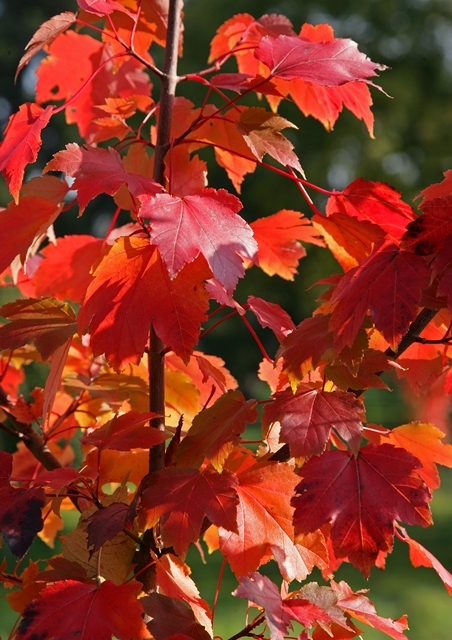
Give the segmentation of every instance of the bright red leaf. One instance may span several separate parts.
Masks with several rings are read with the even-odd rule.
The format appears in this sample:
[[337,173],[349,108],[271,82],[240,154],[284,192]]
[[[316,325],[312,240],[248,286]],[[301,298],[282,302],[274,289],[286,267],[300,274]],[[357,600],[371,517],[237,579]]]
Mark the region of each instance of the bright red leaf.
[[364,416],[362,404],[354,394],[338,390],[330,392],[326,392],[301,386],[294,395],[291,390],[280,392],[274,395],[273,402],[264,406],[263,425],[267,428],[276,421],[281,423],[280,441],[289,443],[291,456],[296,457],[307,457],[320,454],[324,451],[329,440],[331,429],[335,430],[355,453],[358,449],[361,441],[362,423]]
[[127,11],[124,6],[120,3],[113,0],[77,0],[77,3],[81,9],[95,14],[99,16],[109,15],[114,11]]
[[0,308],[0,314],[11,321],[7,324],[0,326],[0,349],[16,349],[33,340],[44,361],[48,359],[53,352],[77,332],[77,323],[75,313],[69,305],[53,298],[44,298],[42,299],[20,299],[4,305]]
[[452,574],[440,563],[436,557],[418,542],[411,538],[403,527],[398,527],[398,537],[404,541],[409,545],[410,561],[414,567],[419,567],[421,566],[433,568],[437,573],[443,582],[449,594],[452,596]]
[[407,225],[415,219],[414,211],[410,206],[401,200],[401,194],[390,186],[384,183],[373,182],[359,178],[351,183],[341,192],[330,197],[327,202],[326,211],[328,217],[335,213],[342,213],[361,221],[366,221],[379,226],[394,243],[398,244],[406,230]]
[[319,457],[311,458],[302,468],[303,479],[296,489],[299,495],[293,498],[292,503],[295,508],[294,523],[296,531],[305,533],[316,530],[328,522],[332,523],[331,536],[334,552],[338,558],[345,557],[367,577],[380,551],[387,552],[392,549],[395,519],[408,524],[426,526],[432,523],[428,502],[430,498],[429,490],[416,472],[420,465],[420,461],[407,451],[385,444],[380,446],[370,445],[363,448],[357,456],[345,451],[326,451]]
[[421,299],[422,291],[429,284],[430,274],[429,268],[423,258],[407,251],[402,251],[395,245],[387,241],[377,245],[367,259],[344,275],[333,292],[331,301],[334,305],[329,327],[336,333],[335,340],[337,352],[341,351],[343,347],[352,345],[368,310],[375,325],[392,347],[396,347],[416,316]]
[[323,242],[309,220],[300,213],[296,211],[284,209],[272,215],[252,221],[251,226],[258,245],[258,253],[259,267],[266,273],[271,276],[276,274],[287,280],[293,280],[297,272],[297,267],[300,259],[306,255],[306,251],[299,241],[311,243],[323,246]]
[[90,272],[91,267],[97,259],[104,245],[104,240],[88,235],[77,235],[73,234],[57,239],[55,243],[50,243],[39,252],[43,257],[33,277],[36,295],[43,297],[52,295],[63,300],[68,299],[75,302],[81,302],[92,279]]
[[173,546],[179,556],[184,557],[190,544],[198,540],[205,515],[211,522],[230,531],[236,531],[237,506],[238,500],[236,490],[237,481],[234,475],[226,471],[222,473],[170,467],[157,473],[152,474],[141,497],[141,509],[153,509],[153,516],[160,516],[160,524],[163,538],[167,547]]
[[269,327],[275,334],[277,338],[281,341],[295,329],[295,325],[287,312],[282,309],[278,304],[271,303],[255,296],[249,296],[247,302],[251,311],[254,313],[259,322],[264,328]]
[[146,425],[156,414],[149,412],[141,413],[137,411],[130,411],[114,418],[95,430],[91,433],[80,438],[81,443],[93,445],[100,450],[107,449],[111,449],[121,451],[128,451],[135,448],[149,449],[156,444],[164,442],[169,436],[165,433]]
[[9,120],[4,132],[4,138],[0,146],[0,169],[12,195],[16,202],[22,185],[25,168],[29,163],[35,162],[42,143],[41,132],[48,123],[52,115],[54,108],[51,104],[45,108],[33,103],[25,103],[20,106],[19,111],[10,116]]
[[244,275],[243,259],[256,260],[257,245],[252,236],[252,230],[242,217],[237,215],[243,206],[237,198],[222,189],[217,191],[209,188],[197,194],[181,198],[165,194],[158,195],[142,205],[139,214],[142,219],[149,220],[151,241],[157,245],[171,277],[175,277],[186,264],[192,262],[200,253],[205,257],[214,276],[225,288],[231,294],[235,289],[238,279]]
[[138,588],[136,583],[117,585],[109,580],[97,584],[79,582],[75,580],[61,580],[45,587],[41,592],[39,598],[27,605],[23,613],[23,617],[16,634],[17,640],[27,640],[31,637],[38,637],[44,640],[66,640],[70,636],[85,640],[111,640],[112,635],[121,640],[140,639],[151,638],[142,618],[143,609],[136,595]]
[[44,236],[48,228],[54,221],[60,212],[60,207],[50,200],[35,196],[20,197],[18,204],[10,202],[7,208],[0,211],[0,224],[2,229],[8,229],[8,242],[1,243],[0,252],[0,272],[4,271],[19,254],[22,265],[26,263],[30,247],[34,244],[35,239],[39,239]]
[[405,234],[402,240],[403,246],[419,255],[424,256],[433,254],[442,248],[446,239],[452,234],[452,195],[426,200],[422,206],[423,214],[419,216],[412,222],[408,226]]
[[288,372],[293,373],[301,379],[305,374],[309,370],[317,367],[322,359],[327,362],[333,357],[334,334],[328,330],[329,322],[329,316],[319,314],[310,318],[306,318],[296,327],[292,333],[288,334],[280,346],[276,355],[276,360],[281,357],[284,359],[284,370]]
[[41,103],[58,100],[71,100],[65,110],[67,124],[77,124],[81,136],[89,143],[101,127],[95,123],[97,118],[102,118],[105,114],[97,105],[103,105],[108,97],[126,98],[132,95],[150,95],[151,84],[142,64],[132,58],[106,61],[112,54],[109,46],[88,35],[69,30],[61,34],[47,47],[48,55],[41,63],[36,72],[38,79],[36,87],[36,102]]
[[75,178],[72,188],[78,191],[78,199],[81,215],[87,204],[100,193],[115,194],[123,184],[126,184],[131,194],[143,201],[161,192],[163,188],[152,179],[142,175],[127,172],[120,156],[116,150],[110,147],[106,149],[93,147],[81,147],[74,143],[66,144],[66,150],[57,152],[52,160],[45,166],[45,171],[61,171]]
[[114,368],[121,369],[129,362],[138,362],[144,351],[148,338],[149,326],[152,321],[156,330],[162,340],[167,344],[184,360],[188,359],[198,339],[201,323],[204,319],[207,306],[207,295],[202,283],[211,273],[200,260],[187,265],[175,279],[170,279],[157,251],[146,239],[133,237],[120,237],[101,257],[94,273],[94,279],[88,288],[78,319],[80,332],[90,331],[91,345],[96,354],[105,353],[107,359]]
[[302,78],[307,81],[326,86],[338,86],[348,82],[359,80],[367,82],[369,78],[377,75],[376,70],[384,70],[386,66],[374,63],[362,53],[358,51],[357,45],[353,40],[336,38],[325,42],[313,42],[301,37],[296,37],[281,35],[277,37],[267,36],[261,40],[255,52],[256,58],[264,63],[270,70],[272,76],[286,80],[293,80],[297,78]]

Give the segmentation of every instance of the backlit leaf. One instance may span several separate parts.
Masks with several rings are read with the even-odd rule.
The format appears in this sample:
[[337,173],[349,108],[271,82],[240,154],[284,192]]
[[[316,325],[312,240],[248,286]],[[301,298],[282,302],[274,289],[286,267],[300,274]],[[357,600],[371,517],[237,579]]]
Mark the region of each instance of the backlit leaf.
[[0,169],[5,179],[11,194],[16,202],[22,185],[25,168],[29,163],[35,162],[42,143],[41,132],[48,123],[55,107],[50,105],[45,108],[33,103],[25,103],[20,106],[19,111],[10,116],[9,120],[4,132],[4,137],[0,147]]
[[252,230],[242,217],[237,215],[242,206],[238,199],[224,190],[216,190],[208,188],[196,194],[181,198],[167,194],[158,195],[142,205],[139,214],[142,219],[149,220],[151,241],[157,245],[171,277],[175,277],[186,264],[191,262],[201,253],[205,258],[215,278],[220,281],[229,293],[233,292],[239,279],[244,273],[242,257],[252,260],[256,259],[257,245],[252,236]]
[[97,265],[92,282],[89,286],[78,319],[80,331],[84,332],[88,327],[91,337],[91,346],[96,354],[105,353],[107,359],[115,369],[122,369],[129,362],[137,363],[142,355],[148,339],[149,326],[152,321],[156,330],[162,340],[167,344],[184,360],[188,359],[198,339],[201,323],[205,318],[207,298],[202,281],[210,276],[205,264],[196,261],[186,266],[178,276],[171,280],[155,248],[145,239],[133,237],[120,237],[103,255]]
[[275,394],[273,402],[264,406],[263,425],[267,428],[276,421],[281,423],[280,441],[289,443],[291,455],[295,457],[307,457],[320,454],[324,451],[329,440],[331,429],[335,430],[351,449],[356,452],[361,441],[362,421],[364,417],[362,405],[354,394],[342,391],[325,392],[301,386],[294,395],[290,390]]
[[255,52],[255,56],[269,68],[272,76],[286,80],[291,80],[299,78],[318,84],[329,86],[338,86],[348,82],[357,80],[366,81],[370,78],[377,75],[376,70],[385,70],[385,66],[373,62],[358,50],[357,44],[353,40],[337,38],[324,42],[313,42],[301,37],[281,35],[277,37],[267,36],[261,40]]
[[168,435],[145,424],[157,414],[151,412],[141,413],[134,411],[130,411],[114,418],[95,430],[91,433],[80,438],[81,443],[93,445],[100,450],[107,449],[126,451],[136,448],[148,449],[155,445],[164,442]]
[[112,635],[121,640],[140,639],[151,638],[142,618],[143,608],[135,596],[139,586],[135,583],[116,585],[108,580],[98,584],[79,582],[75,580],[61,580],[47,586],[42,590],[38,599],[32,601],[25,609],[16,636],[18,640],[26,640],[32,637],[38,637],[44,640],[65,640],[69,637],[76,637],[82,640],[111,640]]
[[82,147],[74,143],[68,143],[65,150],[57,152],[54,157],[45,167],[45,171],[61,171],[75,178],[72,188],[78,191],[78,199],[81,215],[87,204],[100,193],[115,194],[123,184],[126,184],[130,192],[136,197],[144,200],[162,191],[162,187],[152,179],[142,175],[127,172],[118,152],[112,148],[105,149],[93,147]]
[[334,553],[338,558],[345,557],[367,577],[375,563],[379,552],[387,552],[392,549],[394,532],[394,521],[398,520],[412,525],[417,524],[425,527],[432,523],[428,504],[430,492],[416,472],[420,465],[420,461],[410,453],[387,444],[377,446],[369,445],[361,449],[357,457],[345,451],[326,451],[319,457],[312,457],[302,468],[303,479],[296,489],[299,495],[293,498],[292,504],[295,508],[294,521],[295,531],[305,533],[314,531],[328,522],[332,523],[331,534]]

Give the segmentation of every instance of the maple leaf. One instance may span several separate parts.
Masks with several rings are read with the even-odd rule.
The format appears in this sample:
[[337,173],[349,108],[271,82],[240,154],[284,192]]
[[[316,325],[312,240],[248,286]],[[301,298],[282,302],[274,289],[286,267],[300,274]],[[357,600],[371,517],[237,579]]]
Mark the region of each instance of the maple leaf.
[[169,597],[159,593],[152,593],[140,600],[146,613],[153,618],[147,625],[155,640],[165,640],[169,637],[175,637],[179,634],[197,640],[209,640],[210,636],[204,627],[197,623],[193,611],[181,600]]
[[252,107],[241,111],[239,120],[235,122],[239,132],[243,135],[246,142],[255,156],[261,161],[264,155],[268,154],[283,165],[292,167],[303,174],[303,171],[298,158],[294,152],[292,143],[279,132],[286,128],[293,128],[298,129],[295,125],[279,115],[269,112],[262,108],[256,107]]
[[251,226],[258,245],[258,253],[259,267],[270,276],[276,274],[287,280],[293,280],[299,260],[305,256],[306,252],[299,240],[323,246],[323,241],[318,236],[310,221],[297,211],[284,209],[272,215],[252,221]]
[[275,393],[273,402],[264,406],[263,426],[268,427],[277,420],[281,423],[280,441],[289,443],[291,456],[296,457],[307,457],[320,454],[324,451],[329,440],[331,429],[335,430],[354,452],[358,451],[361,440],[362,424],[364,417],[362,404],[354,394],[342,391],[324,392],[301,385],[294,395],[290,390]]
[[41,63],[37,70],[36,100],[39,104],[50,101],[71,99],[65,110],[66,123],[78,125],[80,135],[89,143],[99,130],[96,119],[103,116],[104,112],[97,106],[105,104],[106,98],[113,97],[127,98],[132,95],[150,95],[152,86],[141,62],[129,57],[124,61],[111,60],[110,44],[105,44],[87,35],[70,30],[60,34],[46,47],[48,55]]
[[156,573],[159,592],[166,596],[173,597],[185,602],[191,607],[196,619],[207,631],[211,637],[213,636],[212,625],[212,615],[209,606],[206,601],[201,598],[198,590],[194,582],[190,577],[190,570],[187,565],[174,555],[170,553],[166,553],[159,558],[155,558]]
[[395,640],[406,640],[407,636],[402,632],[408,628],[406,616],[396,621],[389,618],[384,618],[378,615],[373,604],[362,592],[353,592],[349,585],[342,581],[338,583],[332,582],[332,588],[339,594],[338,606],[360,622],[381,631]]
[[47,500],[43,489],[26,489],[22,487],[14,487],[9,484],[12,471],[13,456],[9,453],[0,450],[0,530],[6,543],[14,555],[19,558],[23,557],[30,547],[38,532],[42,530],[43,524],[41,510]]
[[[239,498],[237,510],[237,521],[238,533],[226,530],[220,527],[219,531],[221,552],[227,559],[233,572],[238,577],[254,571],[273,557],[276,561],[283,578],[288,581],[296,580],[304,580],[314,565],[321,566],[325,561],[316,549],[311,549],[303,545],[303,540],[298,544],[294,542],[294,534],[292,522],[293,513],[290,504],[290,497],[293,493],[297,478],[292,469],[285,465],[276,463],[256,464],[250,453],[241,460],[235,462],[233,457],[228,463],[238,476],[239,484],[236,488]],[[242,465],[237,470],[236,463]]]
[[100,450],[106,449],[110,449],[122,451],[128,451],[134,448],[148,449],[155,445],[163,442],[170,436],[153,428],[145,425],[150,419],[156,417],[156,413],[148,412],[142,413],[135,411],[129,411],[129,412],[113,418],[100,427],[96,429],[91,433],[80,438],[81,443],[93,445]]
[[41,138],[41,132],[48,123],[55,107],[51,105],[44,108],[34,103],[25,103],[20,106],[19,111],[11,115],[4,131],[4,138],[0,146],[0,170],[5,179],[11,194],[17,204],[19,192],[23,181],[25,167],[30,163],[35,162],[42,143]]
[[159,472],[152,474],[141,497],[141,509],[153,509],[153,518],[160,517],[160,525],[166,546],[172,546],[180,557],[185,557],[189,545],[199,538],[205,515],[213,524],[224,527],[227,531],[236,531],[237,504],[238,500],[236,492],[237,481],[234,475],[227,471],[222,473],[170,467]]
[[398,244],[405,232],[408,224],[415,219],[415,214],[412,208],[401,200],[401,193],[385,183],[374,182],[358,178],[348,185],[342,192],[330,196],[327,202],[326,209],[327,216],[337,213],[342,213],[362,221],[366,221],[379,226],[388,236],[392,241]]
[[423,289],[427,287],[430,277],[429,269],[423,258],[407,251],[403,251],[389,241],[384,241],[375,246],[371,254],[357,267],[346,272],[333,292],[331,302],[335,305],[331,317],[329,326],[331,330],[336,332],[335,342],[338,353],[347,345],[351,346],[361,326],[365,315],[368,310],[375,325],[392,347],[396,347],[416,316],[421,299]]
[[48,44],[54,40],[59,34],[63,32],[72,24],[76,21],[76,15],[69,11],[65,11],[44,22],[39,28],[27,44],[25,48],[25,52],[19,62],[16,73],[15,80],[21,70],[26,66],[33,56],[44,48]]
[[408,225],[406,232],[402,239],[402,246],[422,256],[433,254],[441,250],[448,236],[452,234],[452,219],[451,215],[452,207],[452,195],[445,196],[426,200],[422,205],[423,214],[419,216]]
[[75,313],[69,305],[53,298],[45,298],[43,299],[20,299],[3,305],[0,309],[0,315],[9,319],[9,323],[0,327],[0,349],[16,349],[33,340],[37,348],[45,361],[59,347],[65,343],[76,332],[77,326]]
[[77,235],[73,234],[57,239],[55,243],[50,243],[39,252],[43,258],[33,276],[33,281],[36,288],[36,296],[41,297],[52,296],[64,300],[68,299],[75,302],[81,302],[92,279],[90,272],[91,267],[98,257],[104,245],[104,241],[89,235]]
[[[294,597],[286,600],[285,604],[291,610],[293,618],[306,625],[305,617],[307,616],[309,621],[315,621],[318,626],[312,637],[318,637],[318,633],[319,629],[324,630],[327,637],[342,638],[346,638],[355,637],[356,633],[350,635],[350,631],[353,627],[345,615],[343,610],[338,606],[338,597],[331,587],[325,586],[319,586],[316,582],[311,582],[300,588]],[[333,628],[340,631],[337,635],[332,633]]]
[[201,323],[204,319],[207,306],[207,295],[201,282],[211,275],[203,262],[196,261],[186,266],[174,280],[170,279],[157,251],[146,239],[131,237],[120,237],[111,247],[107,248],[96,267],[93,281],[89,286],[78,317],[80,332],[85,332],[88,326],[93,350],[97,355],[104,353],[108,361],[115,369],[120,370],[129,362],[138,362],[142,355],[148,339],[149,324],[153,322],[158,335],[167,344],[186,362],[198,339]]
[[222,189],[217,191],[209,188],[196,194],[182,198],[165,194],[158,195],[143,204],[139,211],[139,216],[144,219],[149,219],[151,241],[157,245],[171,277],[175,276],[186,264],[191,262],[201,253],[205,258],[214,276],[225,288],[228,293],[232,293],[236,286],[238,279],[244,275],[242,256],[252,261],[256,261],[257,244],[253,238],[251,229],[244,219],[237,215],[242,207],[241,202],[233,195]]
[[194,419],[191,427],[179,446],[175,454],[175,461],[179,464],[185,466],[199,467],[206,457],[215,468],[220,471],[232,445],[237,444],[239,435],[243,432],[248,424],[252,424],[257,421],[256,400],[246,400],[241,392],[230,390],[217,399],[212,406],[202,410]]
[[329,316],[321,314],[305,319],[289,334],[285,338],[279,348],[274,359],[284,358],[284,371],[303,377],[309,370],[317,368],[321,360],[327,362],[333,358],[334,335],[329,330]]
[[105,149],[93,147],[81,147],[75,143],[69,143],[64,150],[56,153],[53,159],[44,167],[44,172],[53,171],[62,171],[68,175],[75,178],[72,188],[78,191],[78,199],[81,215],[89,202],[100,193],[115,194],[123,184],[126,184],[131,194],[143,201],[161,192],[164,188],[152,179],[142,175],[127,172],[118,152],[112,148]]
[[387,433],[373,434],[366,432],[366,436],[373,442],[386,443],[402,448],[410,452],[418,458],[422,465],[417,471],[431,490],[440,487],[440,480],[437,468],[437,463],[452,468],[452,445],[441,441],[446,435],[430,423],[412,422],[396,427]]
[[443,582],[449,594],[452,595],[452,574],[440,563],[436,557],[418,542],[411,538],[403,527],[398,527],[398,537],[409,545],[410,560],[413,566],[417,567],[421,566],[433,568],[437,573]]
[[362,53],[358,51],[357,44],[349,39],[336,38],[323,42],[313,42],[301,37],[282,35],[277,37],[267,36],[260,41],[254,55],[270,69],[271,76],[287,80],[292,80],[299,78],[318,84],[329,86],[338,86],[348,82],[359,80],[369,82],[368,78],[378,75],[375,70],[383,70],[387,68],[383,65],[374,63]]
[[138,583],[130,583],[117,585],[109,580],[97,584],[80,582],[75,580],[61,580],[45,587],[41,592],[38,598],[25,607],[22,620],[18,628],[16,636],[18,640],[25,640],[33,636],[46,640],[66,640],[69,636],[77,637],[81,640],[110,640],[113,635],[120,640],[128,640],[132,637],[139,639],[151,638],[142,618],[143,609],[136,595]]
[[255,296],[249,296],[247,302],[251,311],[253,311],[262,327],[270,327],[280,342],[295,329],[295,325],[287,312],[282,309],[278,304],[271,303]]
[[266,576],[254,572],[246,576],[242,576],[239,581],[239,585],[231,595],[247,599],[264,610],[266,619],[272,640],[283,640],[286,636],[287,630],[292,628],[289,612],[284,603],[278,590],[276,585]]
[[88,536],[88,546],[92,547],[91,552],[95,554],[107,541],[111,540],[126,527],[129,513],[129,505],[121,502],[113,502],[105,507],[97,510],[88,519],[88,524],[87,528]]
[[378,445],[368,445],[361,449],[358,456],[342,451],[325,451],[321,457],[310,459],[302,468],[303,479],[296,489],[299,495],[292,499],[292,504],[295,508],[294,521],[295,531],[305,533],[314,531],[328,522],[332,522],[331,535],[334,553],[338,558],[345,557],[367,577],[380,551],[387,552],[393,547],[394,520],[426,526],[432,523],[428,503],[431,493],[417,473],[420,463],[411,453],[388,444]]

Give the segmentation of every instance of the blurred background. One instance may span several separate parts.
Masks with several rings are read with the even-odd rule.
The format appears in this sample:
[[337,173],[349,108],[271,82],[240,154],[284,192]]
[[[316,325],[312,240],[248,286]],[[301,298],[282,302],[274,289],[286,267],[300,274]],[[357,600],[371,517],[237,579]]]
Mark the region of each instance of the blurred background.
[[[364,124],[345,111],[330,134],[315,119],[307,119],[291,104],[282,104],[280,113],[299,127],[288,134],[295,146],[308,180],[326,188],[342,189],[357,176],[391,183],[409,203],[425,186],[441,180],[443,171],[452,168],[452,2],[448,0],[279,0],[186,0],[184,56],[179,72],[194,72],[206,66],[211,38],[222,23],[236,13],[248,12],[257,18],[266,13],[286,14],[297,32],[303,23],[330,23],[338,37],[351,37],[372,60],[391,67],[375,80],[390,97],[372,88],[375,139],[370,138]],[[374,571],[367,584],[353,568],[339,572],[338,579],[346,579],[354,589],[370,587],[370,596],[380,614],[396,618],[408,612],[411,630],[407,635],[413,640],[451,640],[452,602],[437,575],[426,569],[413,569],[407,558],[407,550],[396,542],[396,551],[388,560],[387,572]],[[74,0],[0,0],[0,129],[23,101],[33,101],[34,73],[36,66],[33,60],[14,83],[14,75],[25,46],[41,23],[58,12],[77,9]],[[295,284],[269,277],[255,269],[240,283],[236,298],[242,303],[250,293],[281,304],[297,323],[312,312],[319,289],[309,286],[339,267],[324,250],[307,246],[308,256],[301,263]],[[261,355],[240,319],[232,319],[217,329],[201,346],[208,352],[222,355],[247,395],[260,397],[267,391],[255,374]],[[289,207],[310,214],[297,189],[272,173],[258,168],[254,174],[245,178],[241,195],[246,219],[252,220]],[[412,535],[434,553],[447,568],[452,571],[452,475],[446,470],[441,488],[435,495],[433,506],[435,528],[411,531]],[[394,392],[368,392],[366,399],[368,420],[392,427],[417,417],[414,410],[394,381]],[[80,220],[72,210],[57,222],[57,235],[73,232],[103,235],[115,205],[108,199],[97,198]],[[52,155],[68,142],[78,141],[77,129],[65,124],[63,114],[58,114],[43,132],[43,146],[36,165],[28,169],[28,178],[39,172]],[[221,595],[216,617],[215,633],[226,637],[238,630],[237,611],[244,611],[244,602],[226,596],[236,586],[233,578],[226,573]],[[212,586],[216,581],[221,561],[213,555],[206,566],[194,561],[194,575],[206,600],[212,601]],[[6,639],[16,616],[0,598],[0,636]],[[234,190],[224,171],[211,165],[209,180],[211,187]],[[181,87],[181,91],[199,105],[199,88]],[[0,187],[0,207],[11,200],[2,180]],[[265,346],[272,355],[276,345],[269,336],[264,336]],[[364,637],[373,640],[387,636],[367,629]],[[39,542],[34,556],[38,558],[49,551]],[[450,416],[445,415],[442,427],[450,426]],[[232,60],[228,70],[235,70]]]

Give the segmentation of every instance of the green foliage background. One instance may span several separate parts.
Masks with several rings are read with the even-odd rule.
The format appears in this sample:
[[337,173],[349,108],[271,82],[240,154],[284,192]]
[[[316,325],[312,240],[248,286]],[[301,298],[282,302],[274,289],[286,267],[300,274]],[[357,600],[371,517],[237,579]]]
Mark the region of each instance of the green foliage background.
[[[448,0],[304,0],[186,0],[184,57],[179,72],[192,72],[205,66],[211,37],[222,22],[236,13],[248,12],[257,17],[265,13],[282,13],[292,20],[297,31],[304,22],[332,24],[336,36],[353,38],[371,59],[390,67],[377,82],[391,98],[374,89],[375,139],[370,139],[364,125],[348,113],[342,114],[333,132],[329,134],[314,119],[305,119],[293,105],[284,104],[280,112],[300,128],[290,134],[309,180],[327,188],[342,188],[356,177],[386,181],[403,192],[405,200],[410,201],[427,185],[441,180],[442,172],[452,167],[452,2]],[[411,640],[451,640],[452,601],[436,575],[427,569],[413,569],[407,558],[407,550],[396,542],[396,552],[389,557],[385,574],[374,569],[369,582],[370,595],[380,614],[393,617],[410,612]],[[13,85],[16,66],[29,39],[44,20],[64,10],[75,10],[75,0],[0,0],[0,128],[4,127],[10,114],[25,100],[32,100],[33,62]],[[250,292],[279,303],[290,312],[297,323],[313,311],[317,290],[306,291],[311,284],[338,267],[323,251],[314,248],[300,265],[300,273],[294,284],[255,273],[241,283],[237,296],[242,302]],[[254,373],[261,355],[239,320],[224,324],[202,347],[211,352],[221,354],[247,394],[258,396],[262,389]],[[296,188],[269,172],[260,169],[245,179],[241,197],[248,220],[273,213],[282,208],[294,208],[309,213]],[[433,500],[434,528],[412,532],[414,537],[430,549],[448,569],[452,570],[452,474],[446,469],[441,487]],[[368,396],[368,420],[392,426],[414,418],[398,393],[376,392]],[[57,233],[101,233],[111,212],[109,200],[97,199],[79,221],[71,211],[58,224]],[[238,611],[244,611],[244,602],[226,596],[235,586],[235,580],[226,572],[216,616],[215,633],[226,636],[237,631],[243,618],[238,618]],[[36,166],[29,169],[29,177],[42,168],[51,155],[66,143],[77,139],[76,129],[65,125],[62,113],[44,130],[43,147]],[[193,573],[204,597],[211,602],[222,558],[212,556],[205,565],[196,560]],[[0,636],[6,638],[16,616],[0,598]],[[208,179],[213,187],[232,188],[223,170],[212,166]],[[355,590],[368,585],[354,569],[346,569],[337,576],[348,580]],[[0,188],[0,205],[4,206],[10,198],[2,181]],[[40,557],[51,552],[39,541],[34,556]],[[182,87],[182,92],[199,104],[196,90]],[[365,637],[370,640],[387,637],[380,633],[366,630]],[[274,346],[270,341],[266,346],[271,352]]]

